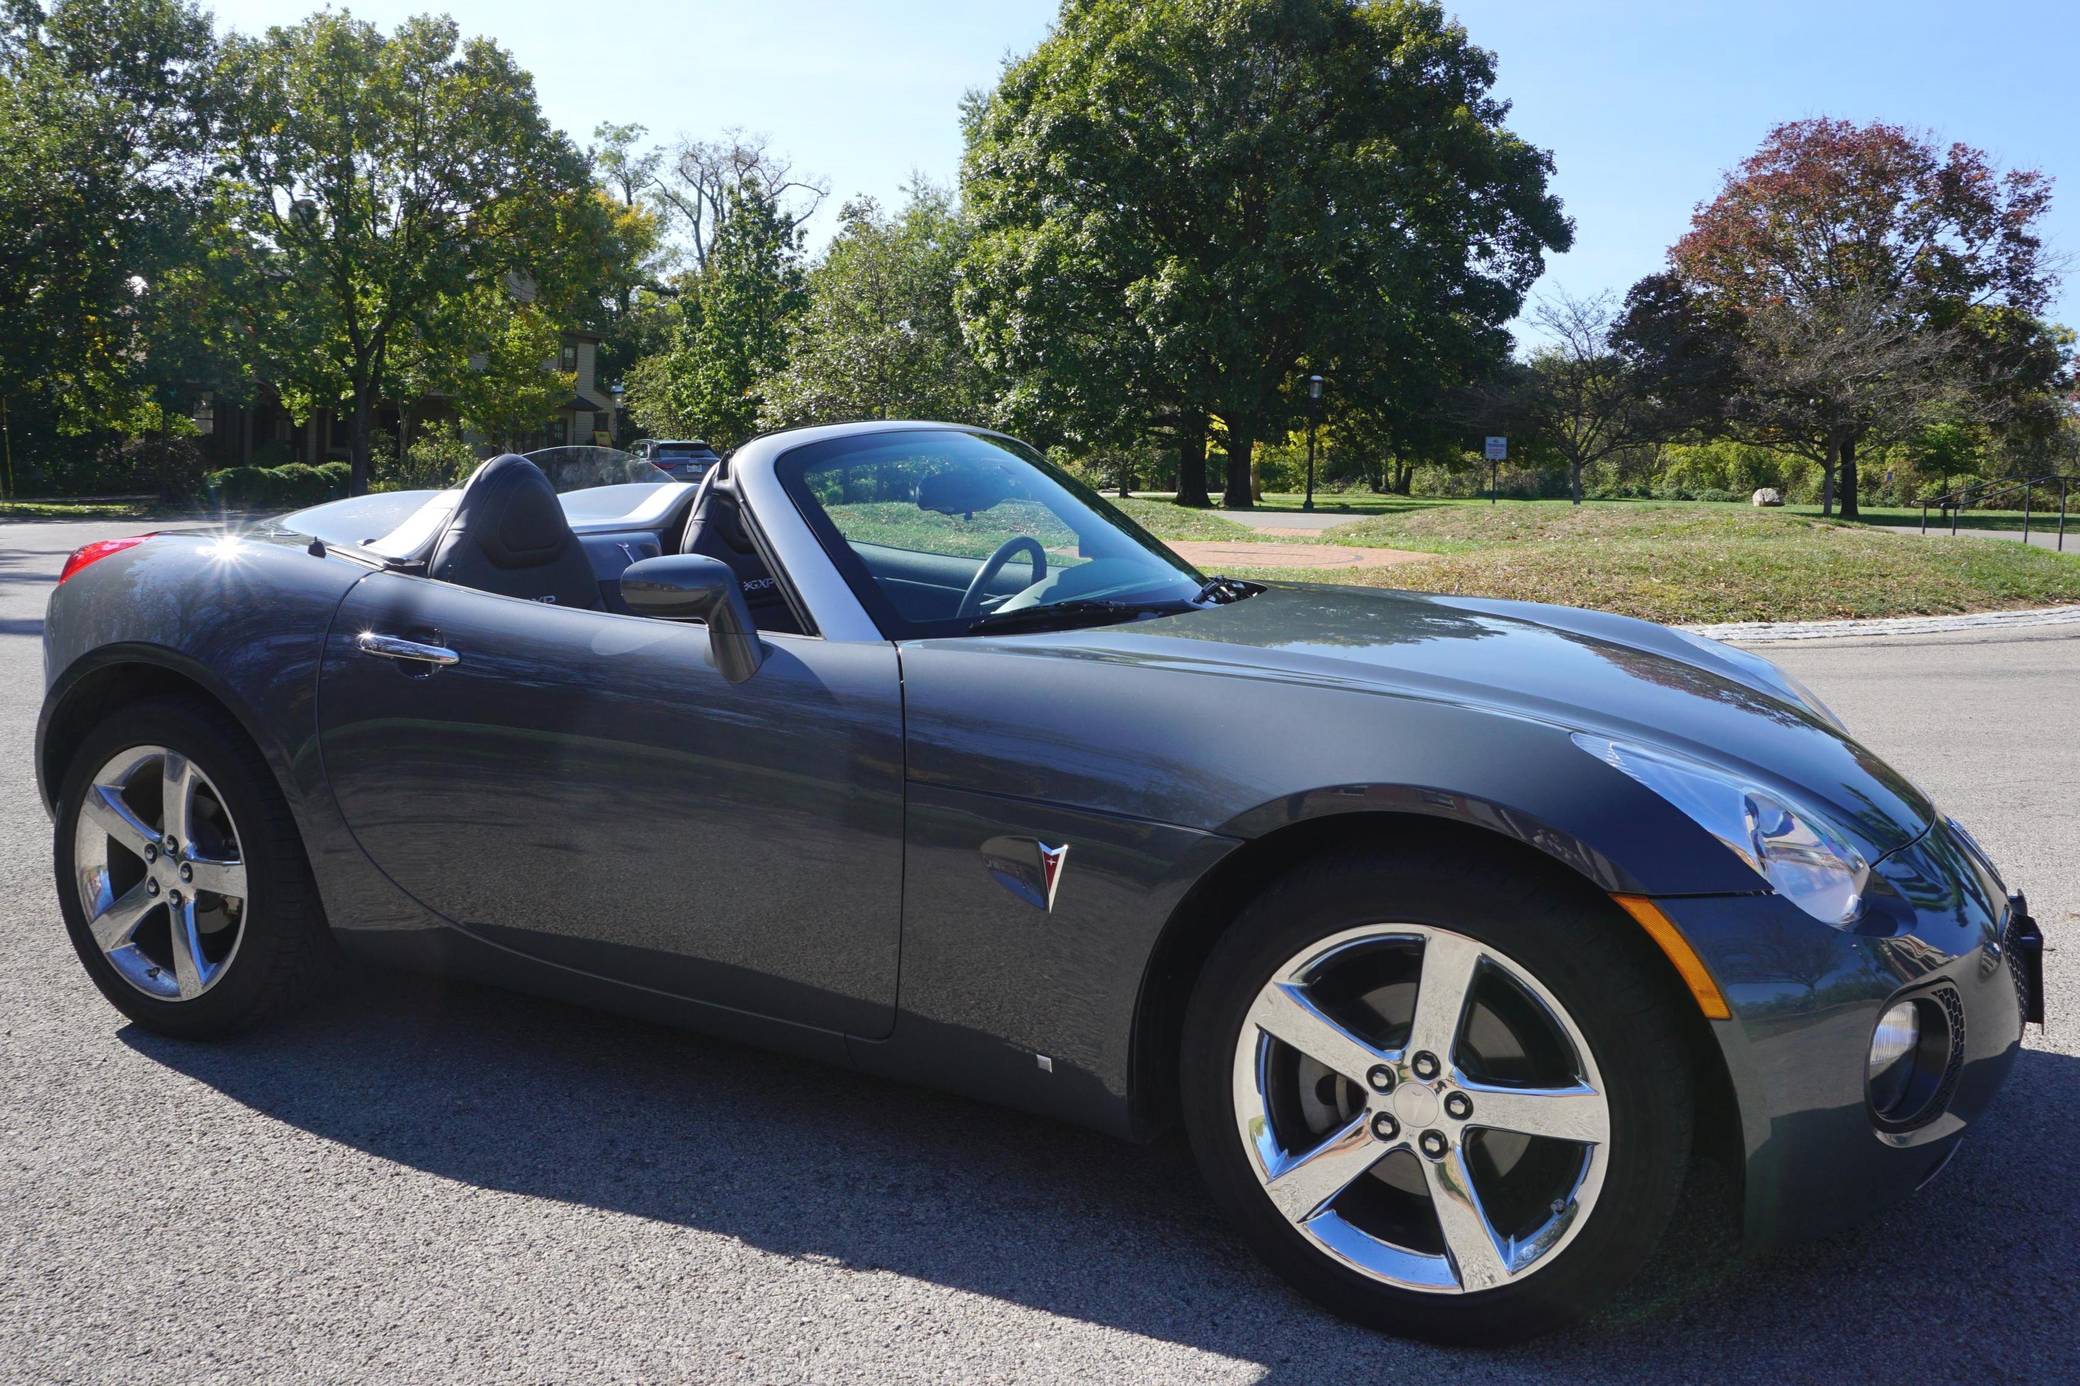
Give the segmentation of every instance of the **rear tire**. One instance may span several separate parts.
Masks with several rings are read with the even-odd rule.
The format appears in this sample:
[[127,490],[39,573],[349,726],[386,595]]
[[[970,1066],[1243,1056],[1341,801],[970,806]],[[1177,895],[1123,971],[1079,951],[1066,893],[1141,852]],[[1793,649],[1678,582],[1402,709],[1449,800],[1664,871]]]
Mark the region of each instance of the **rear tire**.
[[194,1040],[230,1034],[263,1022],[311,992],[334,950],[289,807],[264,760],[228,714],[198,699],[160,698],[119,709],[86,735],[62,776],[55,823],[56,884],[67,933],[89,975],[110,1003],[137,1024],[160,1033]]
[[1375,851],[1305,862],[1270,884],[1241,913],[1210,955],[1188,1008],[1180,1078],[1189,1139],[1211,1191],[1258,1253],[1300,1291],[1347,1319],[1437,1342],[1498,1345],[1536,1336],[1596,1310],[1622,1288],[1656,1248],[1679,1196],[1689,1154],[1694,1102],[1685,1040],[1663,962],[1627,919],[1581,883],[1537,868],[1513,872],[1499,857],[1457,845],[1440,850]]

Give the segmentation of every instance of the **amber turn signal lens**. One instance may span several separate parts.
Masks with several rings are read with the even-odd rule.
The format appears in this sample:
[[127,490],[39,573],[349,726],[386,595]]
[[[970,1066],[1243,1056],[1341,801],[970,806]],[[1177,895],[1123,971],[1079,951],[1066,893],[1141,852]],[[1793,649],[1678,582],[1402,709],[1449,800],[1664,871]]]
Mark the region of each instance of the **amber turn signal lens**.
[[1648,897],[1615,894],[1610,897],[1643,928],[1667,957],[1689,988],[1701,1011],[1707,1018],[1718,1020],[1731,1019],[1730,1009],[1707,968],[1680,932]]

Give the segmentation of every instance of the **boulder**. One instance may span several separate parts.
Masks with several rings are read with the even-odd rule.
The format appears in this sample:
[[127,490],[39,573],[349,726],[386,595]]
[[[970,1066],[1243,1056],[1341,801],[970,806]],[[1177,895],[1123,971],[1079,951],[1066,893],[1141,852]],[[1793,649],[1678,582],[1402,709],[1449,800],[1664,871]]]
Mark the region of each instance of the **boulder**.
[[1751,497],[1751,504],[1756,507],[1781,507],[1784,503],[1782,495],[1776,488],[1764,487],[1754,491]]

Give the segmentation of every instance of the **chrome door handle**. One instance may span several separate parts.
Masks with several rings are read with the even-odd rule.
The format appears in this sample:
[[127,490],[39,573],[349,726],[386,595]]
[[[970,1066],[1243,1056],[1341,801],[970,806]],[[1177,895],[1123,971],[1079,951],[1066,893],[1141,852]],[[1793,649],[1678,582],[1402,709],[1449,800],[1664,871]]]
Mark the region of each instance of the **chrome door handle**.
[[357,647],[364,653],[390,659],[422,662],[434,666],[447,666],[459,663],[459,655],[452,649],[373,632],[362,632],[356,639]]

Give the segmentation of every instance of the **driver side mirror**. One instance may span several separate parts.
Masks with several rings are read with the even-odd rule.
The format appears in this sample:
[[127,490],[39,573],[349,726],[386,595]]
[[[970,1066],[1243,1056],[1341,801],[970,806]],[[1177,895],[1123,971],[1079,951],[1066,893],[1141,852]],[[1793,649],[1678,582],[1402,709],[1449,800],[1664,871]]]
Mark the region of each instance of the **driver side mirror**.
[[704,621],[709,629],[711,655],[719,672],[732,684],[744,683],[762,666],[763,650],[734,570],[719,560],[704,555],[682,554],[641,559],[624,570],[620,579],[620,593],[631,614],[659,619]]

